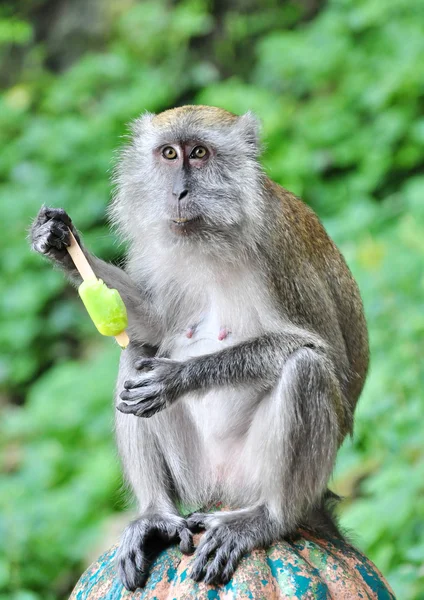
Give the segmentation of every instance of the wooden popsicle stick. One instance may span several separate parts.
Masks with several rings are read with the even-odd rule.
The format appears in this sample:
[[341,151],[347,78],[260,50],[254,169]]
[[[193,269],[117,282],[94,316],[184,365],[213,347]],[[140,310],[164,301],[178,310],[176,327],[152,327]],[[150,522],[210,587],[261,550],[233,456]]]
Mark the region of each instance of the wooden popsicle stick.
[[[84,281],[88,279],[97,278],[92,268],[72,232],[69,229],[71,244],[66,248],[79,273]],[[129,343],[129,337],[125,330],[115,336],[116,341],[122,348],[126,348]]]
[[115,336],[115,339],[120,346],[124,349],[129,345],[129,338],[127,333],[125,330]]
[[71,243],[67,248],[67,250],[71,257],[77,269],[81,276],[84,281],[88,279],[93,278],[97,279],[95,274],[86,257],[82,251],[75,237],[71,231],[69,231],[70,235]]

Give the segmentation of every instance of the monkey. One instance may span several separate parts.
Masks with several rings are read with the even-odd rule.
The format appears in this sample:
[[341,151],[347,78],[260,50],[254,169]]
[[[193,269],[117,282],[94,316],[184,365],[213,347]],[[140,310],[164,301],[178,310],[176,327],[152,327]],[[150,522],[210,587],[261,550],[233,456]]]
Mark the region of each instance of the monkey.
[[[145,586],[156,542],[178,542],[182,553],[195,552],[190,577],[211,585],[229,582],[243,554],[295,535],[300,527],[326,535],[342,536],[328,504],[333,495],[327,487],[341,442],[352,433],[354,410],[365,381],[369,359],[367,326],[359,290],[346,262],[310,206],[270,179],[261,164],[260,121],[250,112],[239,116],[219,108],[190,104],[155,114],[145,112],[132,124],[130,137],[120,154],[114,174],[115,190],[108,214],[128,248],[124,269],[108,264],[83,249],[97,276],[119,291],[128,309],[130,345],[121,355],[116,391],[116,437],[124,474],[138,502],[138,517],[126,527],[115,559],[119,576],[128,591]],[[69,230],[79,235],[66,211],[43,206],[33,223],[30,236],[33,249],[49,258],[77,283],[80,279],[67,254]],[[193,531],[205,530],[196,550],[193,544]],[[224,510],[212,510],[221,501]]]

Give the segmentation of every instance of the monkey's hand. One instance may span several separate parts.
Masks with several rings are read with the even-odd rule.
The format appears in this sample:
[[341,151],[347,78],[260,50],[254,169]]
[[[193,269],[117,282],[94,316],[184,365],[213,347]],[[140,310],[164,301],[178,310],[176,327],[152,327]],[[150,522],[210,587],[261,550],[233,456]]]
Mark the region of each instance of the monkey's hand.
[[116,407],[121,412],[147,418],[171,405],[183,392],[183,362],[157,357],[154,358],[144,358],[135,362],[135,368],[142,371],[139,377],[124,382],[124,392],[120,393],[120,398],[124,401]]
[[149,568],[153,558],[167,544],[179,541],[180,550],[187,555],[194,551],[192,535],[185,520],[181,517],[171,514],[146,513],[136,520],[130,523],[125,530],[116,556],[116,562],[120,579],[127,590],[132,591],[145,585],[149,572]]
[[34,250],[47,257],[66,268],[74,268],[73,263],[66,249],[70,244],[70,229],[79,243],[79,236],[70,218],[63,208],[51,208],[43,206],[39,212],[31,227],[30,236],[31,245]]

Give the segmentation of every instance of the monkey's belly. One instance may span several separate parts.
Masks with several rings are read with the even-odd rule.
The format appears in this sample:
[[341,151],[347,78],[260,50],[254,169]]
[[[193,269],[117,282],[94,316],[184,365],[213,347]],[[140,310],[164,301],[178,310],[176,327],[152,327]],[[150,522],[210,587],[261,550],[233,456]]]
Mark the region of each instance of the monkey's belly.
[[245,501],[246,486],[253,487],[251,461],[246,459],[251,453],[247,441],[252,420],[258,401],[258,392],[245,388],[225,388],[209,392],[200,396],[191,395],[182,400],[190,414],[192,423],[200,443],[201,454],[198,458],[202,465],[203,477],[213,500],[217,494],[221,500],[237,503],[237,494],[241,494],[241,502]]
[[[238,387],[224,387],[197,394],[190,394],[180,400],[190,417],[190,425],[198,441],[199,454],[196,458],[201,470],[203,483],[202,487],[213,501],[217,494],[220,499],[227,501],[236,501],[234,491],[242,488],[249,479],[248,465],[243,459],[245,452],[246,441],[252,418],[254,408],[258,401],[258,392],[246,386]],[[199,355],[216,350],[211,348],[211,343],[205,351],[205,340],[199,340],[197,344],[190,345],[190,355],[195,357],[194,350],[199,351]],[[192,457],[180,457],[186,464],[190,464]],[[186,358],[181,350],[178,354],[179,360]],[[219,347],[223,347],[222,342]]]
[[[251,464],[246,458],[251,452],[246,446],[250,427],[258,405],[258,397],[264,393],[250,384],[249,386],[229,386],[216,388],[208,392],[190,394],[181,400],[190,416],[190,421],[198,437],[201,454],[198,459],[201,464],[205,484],[213,494],[219,493],[225,499],[233,499],[237,490],[246,489],[247,482],[252,481]],[[180,361],[216,352],[260,333],[253,320],[249,321],[249,331],[243,331],[243,337],[222,324],[234,322],[231,318],[218,317],[216,310],[211,310],[208,314],[204,315],[200,323],[173,341],[170,357]]]
[[[221,463],[225,461],[217,456],[228,457],[228,452],[233,453],[241,444],[250,423],[251,408],[257,401],[257,392],[250,386],[238,386],[236,387],[219,387],[205,393],[193,394],[188,395],[184,401],[190,413],[195,426],[207,452],[212,454],[211,461]],[[215,352],[238,342],[234,336],[223,335],[224,328],[219,326],[218,322],[209,317],[195,333],[192,338],[178,339],[171,354],[171,358],[182,360]]]

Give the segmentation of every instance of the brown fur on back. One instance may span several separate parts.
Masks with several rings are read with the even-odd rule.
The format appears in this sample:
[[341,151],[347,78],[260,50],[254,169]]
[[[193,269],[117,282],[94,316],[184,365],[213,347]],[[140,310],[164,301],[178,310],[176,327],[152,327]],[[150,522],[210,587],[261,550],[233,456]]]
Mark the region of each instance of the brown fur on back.
[[[293,306],[293,310],[299,314],[299,308],[307,291],[303,287],[305,282],[309,283],[314,274],[306,272],[312,267],[317,276],[324,282],[333,303],[349,362],[347,394],[353,409],[362,389],[368,368],[369,356],[367,329],[358,287],[341,253],[326,232],[318,217],[305,203],[282,187],[268,179],[266,183],[267,189],[281,201],[282,209],[276,230],[276,235],[280,239],[277,245],[281,254],[280,260],[285,274],[280,281],[280,285],[288,281],[294,282],[290,290],[294,297],[299,296],[299,306]],[[311,324],[320,322],[319,315],[322,316],[322,331],[317,330],[328,338],[329,332],[326,301],[318,295],[310,302],[310,313],[315,315],[315,319],[309,319]],[[309,315],[304,315],[307,321]]]

